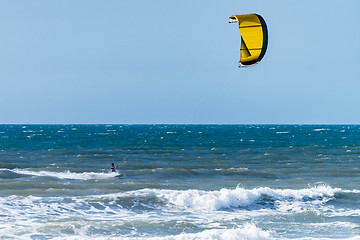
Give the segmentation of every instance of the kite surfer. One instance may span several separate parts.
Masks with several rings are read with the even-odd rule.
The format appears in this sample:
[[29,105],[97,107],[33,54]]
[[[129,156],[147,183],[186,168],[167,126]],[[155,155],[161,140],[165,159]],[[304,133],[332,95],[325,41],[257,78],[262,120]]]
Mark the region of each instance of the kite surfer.
[[116,168],[114,164],[115,163],[111,163],[111,170],[112,172],[116,172]]

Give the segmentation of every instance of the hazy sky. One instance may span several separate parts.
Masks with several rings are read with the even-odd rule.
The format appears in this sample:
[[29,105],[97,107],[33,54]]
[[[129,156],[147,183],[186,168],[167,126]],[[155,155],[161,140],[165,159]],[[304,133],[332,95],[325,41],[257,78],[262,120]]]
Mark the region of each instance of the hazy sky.
[[[360,61],[360,0],[333,1],[309,0],[296,1],[282,0],[245,1],[193,0],[127,0],[106,1],[76,0],[0,0],[0,29],[1,33],[0,58],[0,123],[319,123],[360,123],[360,83],[359,79]],[[256,13],[263,16],[268,25],[269,41],[267,53],[261,62],[253,67],[238,69],[240,38],[238,26],[227,22],[230,15]]]

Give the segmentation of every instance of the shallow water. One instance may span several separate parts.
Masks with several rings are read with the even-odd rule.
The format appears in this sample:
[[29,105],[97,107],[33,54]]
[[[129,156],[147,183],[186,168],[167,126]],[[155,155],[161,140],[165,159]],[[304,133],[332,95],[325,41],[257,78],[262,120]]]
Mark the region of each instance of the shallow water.
[[[354,125],[125,125],[0,125],[0,238],[9,239],[90,239],[213,239],[360,239],[360,190],[359,186],[360,166],[360,126]],[[109,169],[112,162],[118,165],[119,172],[113,173]]]

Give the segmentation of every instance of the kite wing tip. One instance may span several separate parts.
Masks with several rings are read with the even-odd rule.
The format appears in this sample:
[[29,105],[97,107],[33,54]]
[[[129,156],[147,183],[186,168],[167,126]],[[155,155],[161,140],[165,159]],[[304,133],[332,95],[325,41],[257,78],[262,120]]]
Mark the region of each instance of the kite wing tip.
[[237,18],[233,15],[234,16],[229,17],[229,23],[233,23],[238,22]]

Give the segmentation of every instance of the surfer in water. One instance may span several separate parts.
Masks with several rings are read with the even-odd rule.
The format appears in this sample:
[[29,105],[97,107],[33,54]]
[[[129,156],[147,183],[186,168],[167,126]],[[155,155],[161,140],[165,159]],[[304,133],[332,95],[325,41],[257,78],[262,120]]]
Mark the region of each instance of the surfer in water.
[[112,172],[116,172],[116,168],[114,164],[115,163],[111,163],[111,170]]

